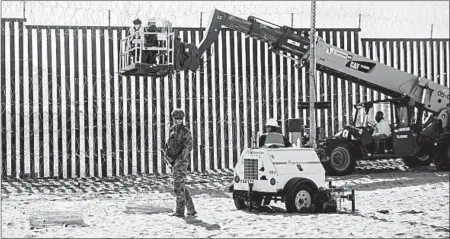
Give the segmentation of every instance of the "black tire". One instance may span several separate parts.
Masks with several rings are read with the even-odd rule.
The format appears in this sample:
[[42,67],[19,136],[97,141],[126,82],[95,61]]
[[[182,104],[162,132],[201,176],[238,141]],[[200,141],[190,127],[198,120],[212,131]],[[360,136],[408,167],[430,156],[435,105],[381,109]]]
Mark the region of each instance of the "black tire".
[[447,145],[444,149],[437,154],[434,159],[434,163],[438,171],[450,171],[450,145]]
[[236,209],[240,210],[244,210],[248,208],[247,204],[244,199],[236,198],[234,199],[234,203],[236,207]]
[[299,183],[294,187],[292,191],[287,193],[286,202],[285,200],[286,211],[289,213],[295,213],[293,212],[302,213],[309,213],[313,211],[313,207],[315,198],[315,190],[308,185],[304,183]]
[[350,174],[354,171],[356,165],[356,161],[352,157],[349,151],[346,147],[342,146],[339,146],[334,149],[333,150],[328,161],[323,162],[324,167],[327,172],[327,175],[332,176],[342,176]]
[[417,157],[415,156],[408,157],[404,157],[403,159],[405,163],[408,167],[413,167],[428,166],[433,162],[432,158],[429,154],[425,154],[425,155]]
[[244,210],[249,208],[251,202],[252,206],[252,208],[255,209],[260,208],[262,204],[262,198],[258,198],[260,197],[257,198],[250,201],[244,199],[238,198],[234,198],[234,202],[236,209],[240,210]]

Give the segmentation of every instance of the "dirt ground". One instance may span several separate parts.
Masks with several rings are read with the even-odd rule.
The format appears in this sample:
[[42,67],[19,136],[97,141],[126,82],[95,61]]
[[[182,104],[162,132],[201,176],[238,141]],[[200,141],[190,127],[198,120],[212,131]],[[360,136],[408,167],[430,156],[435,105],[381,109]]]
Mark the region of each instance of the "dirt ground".
[[[168,176],[160,177],[152,176],[132,177],[102,180],[66,180],[62,181],[40,180],[23,182],[15,181],[2,182],[2,237],[11,237],[151,237],[325,237],[416,237],[449,238],[449,173],[437,172],[430,167],[425,167],[414,171],[390,170],[360,170],[351,175],[343,177],[333,177],[335,186],[346,185],[356,188],[356,213],[350,213],[350,202],[343,202],[340,214],[289,214],[284,211],[284,203],[271,204],[272,212],[249,212],[236,210],[230,193],[226,190],[232,176],[230,171],[209,175],[195,174],[190,176],[188,187],[192,194],[199,214],[197,218],[176,218],[168,216],[176,203],[171,187],[172,179]],[[64,225],[49,225],[50,219],[57,217],[58,212],[63,212],[63,217],[71,219]]]

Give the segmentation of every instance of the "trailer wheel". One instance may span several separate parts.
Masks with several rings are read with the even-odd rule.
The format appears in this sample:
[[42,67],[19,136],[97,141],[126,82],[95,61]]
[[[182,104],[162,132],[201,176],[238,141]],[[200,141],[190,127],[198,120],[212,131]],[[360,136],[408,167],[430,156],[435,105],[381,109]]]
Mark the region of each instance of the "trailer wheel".
[[310,186],[304,183],[300,183],[295,186],[293,191],[287,195],[286,202],[285,201],[286,211],[289,213],[297,212],[302,213],[307,213],[312,212],[312,210],[314,203],[315,195],[314,197],[315,192]]
[[330,156],[330,160],[324,162],[325,170],[326,170],[328,175],[333,176],[341,176],[351,174],[355,168],[356,164],[355,160],[354,159],[353,160],[349,151],[346,147],[341,146],[337,146],[332,152]]
[[236,198],[234,199],[234,203],[236,207],[236,209],[241,210],[243,210],[247,208],[247,204],[245,200],[244,199]]
[[235,198],[234,201],[234,202],[236,209],[240,210],[244,210],[250,207],[250,203],[252,203],[252,208],[257,208],[261,207],[262,203],[262,199],[257,199],[251,200],[251,201],[239,198]]

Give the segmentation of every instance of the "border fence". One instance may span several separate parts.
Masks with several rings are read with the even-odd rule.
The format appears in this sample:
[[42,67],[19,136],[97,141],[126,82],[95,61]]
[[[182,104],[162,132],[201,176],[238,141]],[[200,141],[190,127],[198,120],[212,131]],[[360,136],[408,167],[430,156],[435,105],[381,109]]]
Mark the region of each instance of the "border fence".
[[[270,52],[267,44],[230,30],[221,31],[219,38],[205,54],[206,62],[194,73],[178,73],[174,78],[124,77],[118,75],[119,41],[126,35],[127,27],[60,26],[26,25],[24,19],[3,19],[1,21],[1,138],[2,178],[54,178],[105,177],[113,176],[167,173],[170,169],[166,168],[161,159],[160,149],[168,134],[170,123],[170,112],[176,107],[180,107],[186,111],[186,123],[193,133],[194,147],[191,156],[191,171],[202,172],[233,168],[241,151],[251,143],[251,135],[263,130],[264,121],[271,116],[281,120],[284,132],[289,117],[303,117],[306,126],[309,113],[298,110],[298,101],[309,101],[308,68],[296,69],[292,61]],[[424,76],[450,88],[449,70],[449,39],[365,39],[360,37],[360,29],[319,29],[317,34],[331,44],[418,76]],[[382,94],[326,74],[317,72],[317,100],[332,102],[332,109],[322,111],[318,116],[318,126],[324,127],[326,135],[331,135],[350,122],[352,115],[352,106],[364,100],[373,100],[383,98]],[[182,41],[199,43],[204,35],[204,28],[174,28]],[[310,29],[297,29],[306,32]]]

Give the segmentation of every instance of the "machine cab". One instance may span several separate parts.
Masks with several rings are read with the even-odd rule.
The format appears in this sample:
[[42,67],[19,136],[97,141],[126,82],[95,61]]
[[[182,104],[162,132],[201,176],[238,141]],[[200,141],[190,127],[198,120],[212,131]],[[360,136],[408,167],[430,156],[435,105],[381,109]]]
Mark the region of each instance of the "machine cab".
[[[363,146],[367,147],[372,148],[374,142],[373,133],[375,129],[376,122],[374,117],[377,112],[381,111],[384,115],[384,119],[391,123],[391,117],[390,106],[389,102],[377,101],[372,102],[367,102],[361,103],[355,106],[355,112],[353,122],[353,126],[354,132],[353,136],[361,142]],[[383,141],[383,151],[387,149],[392,149],[392,141],[390,136],[389,138]]]
[[175,37],[173,29],[170,22],[166,20],[156,19],[151,19],[148,24],[144,24],[141,26],[143,29],[143,35],[142,30],[131,33],[128,31],[126,37],[120,41],[119,74],[126,76],[144,76],[163,77],[170,74],[173,70],[174,54],[174,43]]
[[417,115],[414,114],[414,107],[410,105],[408,99],[402,98],[394,98],[390,99],[362,103],[356,106],[356,110],[354,120],[354,127],[359,130],[359,135],[361,141],[364,146],[370,145],[373,141],[372,135],[375,123],[374,119],[374,115],[379,111],[383,112],[384,118],[390,122],[391,130],[391,135],[388,139],[379,141],[383,143],[383,151],[388,150],[393,150],[397,156],[409,156],[416,150],[414,142],[417,129],[416,125],[420,125],[421,123],[420,118],[416,123],[414,119],[422,117],[422,112],[420,109]]

